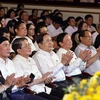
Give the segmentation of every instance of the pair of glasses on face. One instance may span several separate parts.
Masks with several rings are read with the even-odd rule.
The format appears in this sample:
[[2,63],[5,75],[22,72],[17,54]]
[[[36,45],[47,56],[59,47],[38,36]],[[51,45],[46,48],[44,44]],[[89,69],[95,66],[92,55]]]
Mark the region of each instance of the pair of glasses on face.
[[22,46],[22,48],[27,48],[31,47],[31,44],[27,44],[27,45]]

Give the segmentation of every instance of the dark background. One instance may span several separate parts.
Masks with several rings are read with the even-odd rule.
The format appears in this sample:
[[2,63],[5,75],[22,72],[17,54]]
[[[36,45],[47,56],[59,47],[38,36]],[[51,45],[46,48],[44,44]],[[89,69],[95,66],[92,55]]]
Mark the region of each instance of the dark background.
[[97,2],[100,2],[100,0],[95,0],[95,2],[93,3],[80,3],[80,0],[73,0],[73,2],[69,2],[62,0],[64,1],[50,0],[0,0],[2,3],[18,3],[31,4],[39,4],[37,5],[41,4],[46,5],[61,6],[73,6],[86,7],[99,7],[100,9],[100,3]]

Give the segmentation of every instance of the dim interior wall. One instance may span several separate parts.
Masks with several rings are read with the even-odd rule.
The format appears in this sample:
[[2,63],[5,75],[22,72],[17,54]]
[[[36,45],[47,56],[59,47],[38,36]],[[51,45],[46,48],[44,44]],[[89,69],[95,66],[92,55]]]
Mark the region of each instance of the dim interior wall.
[[[59,9],[63,14],[63,18],[64,20],[70,16],[74,16],[76,18],[78,16],[80,16],[84,18],[85,15],[88,14],[92,14],[94,18],[94,23],[98,23],[100,20],[100,12],[99,8],[88,8],[74,7],[67,7],[63,6],[65,7],[61,6],[53,6],[49,5],[51,6],[41,5],[33,5],[35,4],[31,5],[26,5],[25,3],[25,9],[29,14],[30,15],[31,14],[31,10],[34,9],[38,9],[39,13],[40,16],[40,13],[44,10],[49,10],[49,12],[51,12],[55,10],[55,9]],[[3,7],[4,6],[6,9],[6,11],[11,8],[12,8],[16,9],[17,5],[18,4],[11,4],[1,3]]]

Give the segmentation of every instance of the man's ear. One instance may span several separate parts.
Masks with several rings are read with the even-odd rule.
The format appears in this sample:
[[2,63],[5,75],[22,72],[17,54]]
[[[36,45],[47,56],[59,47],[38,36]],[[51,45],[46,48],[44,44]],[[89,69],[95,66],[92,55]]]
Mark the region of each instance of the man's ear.
[[38,45],[41,49],[42,44],[40,43]]
[[60,41],[59,44],[62,48],[63,44],[62,41],[61,43]]
[[16,28],[15,30],[16,34],[18,30]]
[[80,37],[81,42],[83,38],[84,37]]
[[17,49],[18,54],[22,53],[21,52],[21,49]]

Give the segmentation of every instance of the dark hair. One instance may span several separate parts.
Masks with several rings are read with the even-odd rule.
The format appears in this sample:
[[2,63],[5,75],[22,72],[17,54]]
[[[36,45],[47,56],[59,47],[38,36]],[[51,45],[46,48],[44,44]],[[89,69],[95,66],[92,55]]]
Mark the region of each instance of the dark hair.
[[21,17],[23,14],[23,13],[27,13],[27,11],[24,11],[20,12],[20,19]]
[[11,13],[14,12],[16,14],[14,9],[9,9],[7,12],[7,18],[10,18]]
[[4,9],[5,11],[5,8],[4,7],[0,7],[0,10]]
[[24,8],[24,4],[23,3],[19,3],[17,6],[17,9],[21,7],[22,5]]
[[83,31],[80,31],[79,35],[79,39],[80,43],[81,41],[80,37],[84,37],[85,36],[85,32],[89,30],[82,30]]
[[33,11],[37,11],[38,13],[38,9],[32,9],[32,14],[35,12]]
[[0,30],[0,35],[1,37],[5,34],[3,33],[9,33],[8,29],[4,27],[1,27]]
[[9,26],[10,28],[14,27],[14,25],[16,22],[16,20],[11,20],[7,23],[6,27],[9,31]]
[[19,21],[15,23],[14,26],[14,31],[16,34],[15,29],[19,29],[20,25],[25,22],[22,21]]
[[42,18],[44,16],[45,12],[49,12],[48,13],[50,12],[47,10],[43,10],[41,13],[40,17]]
[[51,18],[51,16],[49,15],[45,15],[47,16],[43,16],[42,19],[45,20],[48,18],[52,19]]
[[34,27],[34,24],[30,23],[26,25],[27,31],[29,29],[32,24]]
[[57,9],[56,8],[53,12],[54,17],[56,13],[61,11]]
[[46,33],[42,34],[40,34],[36,40],[38,44],[43,42],[43,37],[46,35],[50,35]]
[[58,13],[56,13],[55,16],[58,16],[59,14],[63,16],[64,15],[60,12]]
[[25,38],[17,38],[13,41],[12,45],[12,49],[16,52],[14,53],[18,54],[17,50],[20,49],[21,49],[22,45],[22,43],[24,40],[28,40]]
[[0,36],[0,44],[5,41],[9,41],[6,37]]
[[4,17],[0,17],[0,21],[1,23],[2,19],[7,19]]
[[75,17],[71,16],[67,18],[67,22],[70,22],[70,19],[75,19]]
[[58,24],[62,25],[63,21],[61,17],[57,16],[54,16],[53,18],[53,22],[54,22]]
[[82,28],[84,23],[88,24],[87,23],[83,21],[79,23],[78,28],[78,32],[82,31],[81,28]]
[[74,20],[77,22],[80,20],[84,21],[83,20],[83,18],[79,16]]
[[62,42],[64,37],[66,37],[64,36],[69,34],[67,33],[62,33],[58,35],[56,41],[57,39],[57,45],[61,47],[62,46],[58,43],[61,42]]
[[37,36],[39,32],[40,34],[40,29],[44,27],[48,27],[41,22],[40,23],[39,22],[35,28],[35,33]]
[[19,8],[16,10],[16,17],[17,15],[17,14],[19,11],[23,11],[23,9]]
[[91,15],[86,15],[85,18],[86,21],[88,18],[93,18],[93,16]]

